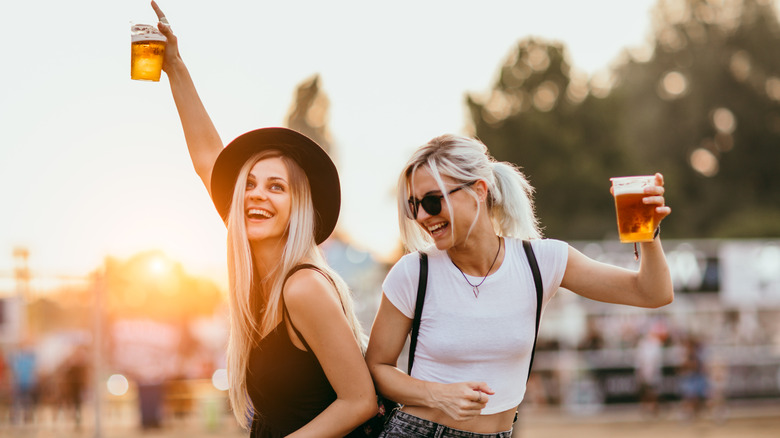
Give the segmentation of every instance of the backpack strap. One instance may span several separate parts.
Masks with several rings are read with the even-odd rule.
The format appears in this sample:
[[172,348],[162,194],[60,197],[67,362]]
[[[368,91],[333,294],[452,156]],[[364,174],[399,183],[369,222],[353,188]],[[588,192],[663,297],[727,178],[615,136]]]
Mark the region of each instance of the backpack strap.
[[409,350],[407,372],[411,375],[418,336],[426,291],[427,285],[428,263],[427,253],[420,252],[420,272],[415,310],[415,314],[412,327]]
[[[286,275],[282,287],[283,288],[289,278],[295,273],[303,269],[311,269],[318,272],[329,280],[333,285],[333,281],[328,274],[318,267],[312,264],[299,264],[292,268]],[[282,303],[284,315],[284,319],[288,321],[290,326],[307,351],[312,351],[302,335],[296,327],[295,327],[287,309],[286,304],[282,295]]]

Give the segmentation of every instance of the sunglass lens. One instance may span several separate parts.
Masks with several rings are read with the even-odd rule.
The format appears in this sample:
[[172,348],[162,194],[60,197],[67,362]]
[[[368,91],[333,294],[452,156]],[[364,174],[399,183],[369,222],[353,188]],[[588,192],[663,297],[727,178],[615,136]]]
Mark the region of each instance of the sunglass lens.
[[424,197],[420,201],[420,203],[427,213],[432,216],[438,215],[441,211],[441,197],[429,195]]

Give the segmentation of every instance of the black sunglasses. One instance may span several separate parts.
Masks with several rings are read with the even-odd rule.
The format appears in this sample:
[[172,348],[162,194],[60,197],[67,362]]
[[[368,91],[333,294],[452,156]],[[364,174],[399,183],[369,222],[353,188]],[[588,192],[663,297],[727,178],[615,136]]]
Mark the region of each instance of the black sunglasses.
[[[429,215],[433,216],[438,215],[441,211],[442,207],[441,202],[445,195],[426,194],[423,198],[419,200],[412,196],[408,198],[409,211],[407,211],[407,217],[411,211],[411,219],[417,219],[420,205]],[[466,187],[473,185],[475,182],[473,181],[462,185],[448,192],[447,195],[450,195]]]

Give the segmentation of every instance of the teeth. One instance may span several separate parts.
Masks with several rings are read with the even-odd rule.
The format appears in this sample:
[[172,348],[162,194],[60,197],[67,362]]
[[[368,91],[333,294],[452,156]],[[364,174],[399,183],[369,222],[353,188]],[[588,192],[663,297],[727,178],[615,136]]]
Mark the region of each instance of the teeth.
[[442,222],[431,227],[428,227],[429,232],[433,233],[434,232],[443,227],[447,225],[447,223],[446,222]]
[[265,210],[259,209],[250,209],[247,211],[247,215],[252,216],[261,216],[267,218],[271,218],[272,214],[269,212]]

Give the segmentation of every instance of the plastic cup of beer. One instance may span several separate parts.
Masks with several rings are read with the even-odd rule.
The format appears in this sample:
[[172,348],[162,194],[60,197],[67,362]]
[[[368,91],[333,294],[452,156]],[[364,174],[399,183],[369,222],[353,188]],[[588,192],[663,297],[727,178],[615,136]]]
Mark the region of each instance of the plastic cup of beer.
[[135,80],[158,81],[160,80],[165,48],[167,40],[157,27],[153,25],[131,23],[131,79]]
[[618,228],[620,241],[625,243],[632,242],[648,242],[653,240],[654,233],[657,225],[655,221],[655,212],[656,204],[643,204],[643,198],[647,196],[644,192],[645,187],[655,185],[655,176],[628,176],[611,178],[613,195],[615,202]]

